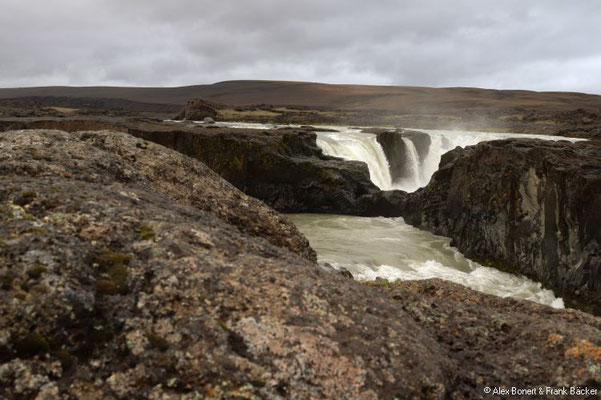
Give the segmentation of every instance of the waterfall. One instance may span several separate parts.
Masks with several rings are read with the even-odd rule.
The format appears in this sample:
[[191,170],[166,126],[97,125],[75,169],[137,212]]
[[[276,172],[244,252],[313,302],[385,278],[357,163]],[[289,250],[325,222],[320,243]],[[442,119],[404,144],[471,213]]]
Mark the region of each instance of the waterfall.
[[347,130],[341,132],[318,132],[317,144],[325,154],[345,159],[365,162],[367,164],[372,182],[378,186],[381,190],[388,190],[392,189],[392,185],[388,162],[384,153],[374,134],[359,133],[355,131]]
[[409,192],[413,192],[422,186],[421,172],[422,170],[418,152],[412,140],[408,138],[402,138],[403,143],[405,144],[406,152],[406,161],[405,166],[408,170],[408,177],[395,184],[395,188],[397,188]]
[[447,149],[443,149],[443,140],[442,136],[438,135],[430,135],[431,139],[431,144],[427,154],[423,162],[423,165],[421,171],[422,177],[421,186],[427,185],[431,177],[438,168],[442,154],[449,150]]
[[[375,134],[363,133],[347,128],[336,132],[317,132],[317,144],[325,154],[350,160],[364,161],[368,166],[371,181],[383,190],[400,189],[408,192],[412,192],[427,185],[431,178],[438,168],[442,155],[458,146],[463,147],[476,144],[483,141],[512,138],[521,138],[553,140],[565,140],[576,141],[581,139],[540,135],[505,133],[493,133],[461,131],[426,130],[420,129],[421,133],[429,135],[430,141],[427,150],[422,142],[414,142],[419,138],[401,136],[401,141],[404,145],[405,152],[395,153],[395,157],[405,157],[397,162],[387,160],[386,153],[378,141]],[[404,168],[403,177],[392,182],[390,166],[395,164],[403,166],[395,168]],[[417,150],[416,143],[421,144]]]
[[[430,141],[425,150],[423,142],[415,142],[409,137],[401,137],[406,149],[405,152],[397,153],[394,157],[406,157],[406,160],[387,159],[386,153],[378,141],[378,137],[374,134],[358,132],[361,128],[323,126],[329,130],[335,128],[337,132],[317,132],[317,144],[325,154],[345,159],[365,162],[368,167],[371,181],[382,190],[398,189],[411,192],[427,185],[438,167],[443,154],[457,147],[463,147],[473,145],[483,141],[513,138],[541,139],[554,141],[563,140],[574,142],[587,139],[542,135],[507,133],[499,133],[468,131],[435,130],[419,129],[420,132],[429,136]],[[405,162],[413,169],[409,171],[411,178],[392,181],[390,169],[390,165],[395,161]],[[217,123],[223,126],[251,129],[265,129],[290,125],[267,125],[252,123]],[[418,174],[413,174],[417,167]]]

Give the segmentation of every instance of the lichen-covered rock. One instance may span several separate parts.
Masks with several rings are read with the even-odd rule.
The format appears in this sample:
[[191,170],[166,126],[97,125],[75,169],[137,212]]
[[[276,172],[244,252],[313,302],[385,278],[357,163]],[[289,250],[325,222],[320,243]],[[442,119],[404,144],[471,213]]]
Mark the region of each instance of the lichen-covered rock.
[[438,170],[428,186],[409,196],[399,196],[405,203],[399,202],[401,213],[410,224],[453,238],[453,243],[465,254],[486,264],[519,272],[541,282],[574,305],[601,314],[601,147],[593,142],[554,142],[538,140],[511,139],[481,143],[464,149],[459,148],[444,155]]
[[[200,209],[209,211],[242,230],[254,236],[261,236],[277,246],[285,247],[314,261],[315,255],[307,241],[290,221],[255,199],[247,196],[235,189],[203,164],[174,152],[165,152],[163,147],[141,140],[136,140],[126,135],[119,136],[93,133],[90,132],[74,135],[80,139],[74,143],[72,137],[65,137],[63,133],[56,132],[47,134],[48,138],[42,143],[32,142],[34,136],[12,134],[18,146],[27,147],[20,158],[11,160],[18,172],[20,168],[40,168],[51,160],[60,174],[85,180],[97,180],[109,182],[117,180],[126,184],[133,183],[147,186],[151,189],[165,194],[174,201]],[[64,152],[65,141],[69,143],[69,155],[61,158],[58,155]],[[4,137],[10,137],[7,132]]]
[[[438,279],[378,284],[372,284],[394,301],[400,303],[413,320],[435,337],[459,367],[457,383],[449,397],[455,399],[486,399],[484,387],[527,388],[542,388],[545,399],[561,399],[567,396],[552,396],[545,392],[546,388],[576,387],[596,389],[596,394],[587,398],[599,398],[601,391],[601,370],[598,365],[601,360],[601,319],[573,310],[560,310],[527,301],[498,297],[477,292],[460,285]],[[510,398],[530,399],[534,397],[525,395]]]
[[487,296],[447,282],[399,283],[377,282],[369,286],[321,268],[311,258],[302,236],[284,218],[237,191],[201,163],[166,148],[121,133],[99,132],[20,131],[0,133],[0,398],[15,399],[406,399],[480,399],[485,386],[509,385],[601,386],[600,354],[601,320],[574,310],[558,310],[528,302]]
[[[286,249],[302,239],[288,221],[233,188],[199,162],[175,152],[121,133],[97,132],[20,131],[0,134],[0,273],[3,282],[0,291],[0,398],[32,398],[57,392],[77,398],[292,398],[342,398],[371,399],[395,395],[443,397],[453,381],[454,364],[431,338],[406,316],[402,309],[363,285],[322,270],[318,265]],[[265,217],[278,218],[281,248],[270,243],[263,218],[245,219],[251,211]]]

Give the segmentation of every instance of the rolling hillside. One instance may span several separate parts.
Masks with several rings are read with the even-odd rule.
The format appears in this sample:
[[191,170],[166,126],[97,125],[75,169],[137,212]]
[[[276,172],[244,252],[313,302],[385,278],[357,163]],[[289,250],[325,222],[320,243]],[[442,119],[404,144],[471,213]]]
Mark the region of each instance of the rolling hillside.
[[561,92],[538,92],[519,90],[496,90],[473,88],[439,88],[396,86],[338,85],[316,83],[271,81],[227,81],[213,84],[170,88],[100,87],[43,87],[0,89],[0,99],[29,98],[55,98],[96,100],[105,105],[118,102],[122,105],[131,102],[145,104],[158,104],[166,106],[181,106],[192,98],[204,98],[215,102],[237,106],[260,104],[266,104],[324,109],[340,109],[356,111],[378,111],[415,114],[450,113],[468,109],[478,109],[499,110],[520,107],[545,111],[565,111],[580,108],[595,110],[601,109],[601,96],[581,93]]

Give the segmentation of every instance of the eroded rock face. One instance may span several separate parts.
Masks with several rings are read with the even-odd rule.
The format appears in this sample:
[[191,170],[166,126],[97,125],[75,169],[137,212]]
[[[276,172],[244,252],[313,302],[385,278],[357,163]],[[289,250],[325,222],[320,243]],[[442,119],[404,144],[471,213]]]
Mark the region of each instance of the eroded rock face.
[[316,143],[316,136],[314,132],[297,129],[264,130],[224,128],[194,130],[153,124],[139,124],[128,129],[129,134],[161,144],[202,161],[228,181],[247,194],[263,201],[280,212],[305,212],[351,214],[357,214],[357,201],[361,196],[378,192],[378,188],[371,181],[366,163],[344,160],[324,155]]
[[303,239],[287,220],[236,190],[199,162],[168,149],[121,133],[93,132],[23,131],[0,133],[0,398],[170,399],[201,398],[338,399],[481,399],[483,386],[548,384],[597,387],[601,384],[598,339],[601,335],[601,320],[576,311],[552,309],[538,304],[488,296],[443,281],[366,286],[314,264]]
[[414,225],[452,238],[454,243],[465,255],[494,266],[516,270],[554,289],[558,295],[568,298],[573,305],[587,308],[597,313],[601,311],[601,147],[591,142],[572,143],[513,139],[481,143],[465,149],[456,149],[443,156],[439,171],[435,173],[430,184],[412,195],[403,212],[406,220]]

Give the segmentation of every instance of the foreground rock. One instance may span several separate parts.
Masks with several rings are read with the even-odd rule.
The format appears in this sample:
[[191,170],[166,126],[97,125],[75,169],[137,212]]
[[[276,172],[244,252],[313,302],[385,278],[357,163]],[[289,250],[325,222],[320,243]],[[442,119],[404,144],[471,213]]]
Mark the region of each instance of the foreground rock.
[[452,238],[455,246],[466,255],[488,265],[519,272],[541,282],[574,305],[601,314],[601,146],[588,142],[571,143],[513,139],[481,143],[464,149],[459,148],[444,155],[439,168],[427,187],[409,196],[397,196],[400,213],[412,225]]
[[[576,311],[558,310],[530,302],[482,294],[459,285],[438,279],[397,283],[371,283],[403,307],[413,320],[433,336],[438,338],[439,343],[458,366],[456,386],[447,398],[456,399],[516,398],[523,399],[541,398],[548,399],[577,398],[577,396],[554,396],[547,392],[546,387],[556,388],[578,386],[582,388],[598,389],[589,396],[579,398],[599,398],[601,383],[598,367],[601,351],[599,344],[601,320]],[[485,397],[483,387],[528,388],[542,389],[545,395],[539,397],[528,395],[498,396]]]
[[[312,262],[263,239],[261,235],[288,245],[298,242],[299,253],[307,253],[306,243],[287,220],[231,187],[199,162],[156,145],[118,133],[76,133],[23,131],[0,134],[0,171],[2,178],[0,239],[1,291],[1,398],[32,397],[41,392],[49,398],[58,391],[79,398],[168,398],[182,395],[233,398],[255,395],[272,398],[330,398],[335,397],[374,398],[376,393],[441,391],[449,380],[445,366],[451,362],[440,352],[440,362],[422,363],[437,344],[409,320],[402,323],[403,311],[355,283],[350,295],[339,286],[343,279],[328,275]],[[263,218],[278,218],[278,229],[267,235]],[[244,222],[251,212],[263,214],[250,226]],[[380,368],[385,359],[391,371]]]
[[92,132],[25,131],[0,133],[0,398],[170,399],[201,398],[339,399],[415,398],[424,399],[479,399],[485,385],[527,386],[540,384],[599,387],[601,372],[598,367],[600,320],[575,311],[557,310],[527,302],[504,300],[438,281],[420,284],[366,286],[322,269],[314,263],[304,240],[288,221],[233,188],[199,162],[159,146],[120,133]]

